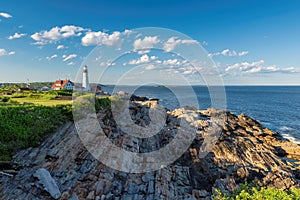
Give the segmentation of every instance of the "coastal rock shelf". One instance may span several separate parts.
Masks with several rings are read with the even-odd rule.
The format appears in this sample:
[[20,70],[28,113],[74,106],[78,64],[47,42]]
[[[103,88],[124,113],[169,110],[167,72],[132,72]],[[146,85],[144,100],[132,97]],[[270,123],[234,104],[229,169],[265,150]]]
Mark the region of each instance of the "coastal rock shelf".
[[[144,173],[125,173],[110,168],[97,161],[87,150],[79,138],[74,123],[67,123],[58,131],[46,139],[39,147],[22,150],[14,158],[14,169],[18,172],[13,176],[0,176],[0,199],[51,199],[54,195],[55,199],[121,199],[210,199],[217,189],[226,192],[232,192],[239,184],[256,180],[261,185],[284,189],[299,185],[300,173],[300,146],[283,138],[277,133],[270,130],[251,118],[244,114],[237,116],[228,111],[220,111],[212,109],[200,110],[186,107],[170,111],[165,110],[166,116],[166,122],[160,132],[149,139],[132,137],[122,131],[113,119],[113,113],[105,108],[96,115],[105,133],[113,143],[128,151],[140,153],[153,151],[162,148],[173,139],[180,125],[180,120],[184,120],[196,125],[197,129],[195,138],[186,152],[173,163],[156,171]],[[149,109],[160,108],[156,101],[131,101],[130,110],[131,117],[137,125],[146,126],[151,122],[149,115]],[[221,134],[211,149],[204,157],[200,157],[205,140],[216,126],[221,128]],[[35,175],[42,170],[51,180],[44,180],[48,185],[50,181],[52,190],[47,189]]]

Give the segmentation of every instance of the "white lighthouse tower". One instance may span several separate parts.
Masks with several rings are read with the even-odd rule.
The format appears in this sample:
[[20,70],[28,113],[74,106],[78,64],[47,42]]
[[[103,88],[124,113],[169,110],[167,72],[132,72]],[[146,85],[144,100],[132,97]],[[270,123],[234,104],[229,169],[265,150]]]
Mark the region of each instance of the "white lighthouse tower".
[[84,91],[90,91],[89,81],[88,76],[88,72],[86,64],[83,69],[83,75],[82,86]]

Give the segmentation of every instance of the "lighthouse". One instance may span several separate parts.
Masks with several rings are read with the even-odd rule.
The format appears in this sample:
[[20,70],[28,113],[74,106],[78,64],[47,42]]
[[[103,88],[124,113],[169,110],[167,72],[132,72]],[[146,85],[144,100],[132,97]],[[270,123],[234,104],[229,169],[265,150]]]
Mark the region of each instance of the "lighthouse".
[[84,91],[90,91],[89,81],[88,76],[88,72],[86,64],[83,69],[83,75],[82,86]]

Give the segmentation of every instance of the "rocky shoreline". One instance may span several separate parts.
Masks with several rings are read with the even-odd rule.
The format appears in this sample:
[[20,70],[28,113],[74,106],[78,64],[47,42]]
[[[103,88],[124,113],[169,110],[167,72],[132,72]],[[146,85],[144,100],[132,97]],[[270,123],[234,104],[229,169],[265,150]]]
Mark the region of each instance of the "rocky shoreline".
[[[78,136],[74,123],[70,122],[66,124],[58,131],[46,139],[39,147],[25,149],[14,156],[14,169],[16,173],[12,176],[0,175],[0,199],[95,199],[99,200],[112,199],[208,199],[218,190],[230,193],[240,184],[246,182],[257,181],[259,185],[273,187],[281,189],[288,189],[293,186],[298,187],[300,180],[300,146],[285,139],[279,134],[268,129],[255,120],[244,114],[236,115],[228,111],[221,111],[212,109],[200,110],[186,107],[171,111],[165,110],[167,120],[159,133],[147,140],[129,136],[121,130],[113,119],[112,112],[108,109],[103,109],[97,114],[97,118],[108,138],[120,147],[128,151],[139,153],[152,151],[163,147],[173,139],[179,129],[180,119],[197,124],[197,133],[192,143],[184,154],[173,163],[156,171],[141,173],[128,173],[109,168],[93,157],[85,147]],[[131,99],[130,106],[131,119],[139,126],[146,126],[150,123],[149,110],[160,108],[156,100]],[[201,149],[205,143],[205,139],[210,136],[211,131],[216,125],[221,129],[221,134],[217,139],[215,144],[205,156],[201,156]],[[215,120],[221,117],[225,120],[221,125]]]

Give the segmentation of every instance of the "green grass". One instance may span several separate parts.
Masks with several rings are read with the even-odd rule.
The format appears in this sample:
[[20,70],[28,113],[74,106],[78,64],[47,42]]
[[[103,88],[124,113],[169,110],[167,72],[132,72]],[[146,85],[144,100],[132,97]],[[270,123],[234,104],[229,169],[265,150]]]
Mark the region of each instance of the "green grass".
[[35,99],[28,97],[25,97],[21,98],[11,98],[15,101],[19,102],[20,104],[33,103],[35,105],[51,106],[60,105],[68,104],[72,104],[72,100],[57,100],[41,99]]
[[[0,106],[0,161],[9,161],[18,150],[25,148],[39,145],[44,139],[48,135],[54,132],[62,125],[68,121],[73,121],[73,114],[79,118],[85,117],[85,113],[81,111],[92,108],[91,106],[95,106],[93,110],[97,112],[102,109],[109,109],[111,104],[110,98],[95,98],[93,94],[88,94],[78,97],[73,105],[72,101],[64,100],[49,100],[41,98],[23,97],[5,99],[5,103],[10,103],[16,101],[21,104],[17,104],[10,106]],[[32,104],[30,105],[23,104],[29,102]]]
[[216,192],[219,194],[214,196],[213,199],[218,200],[300,200],[300,190],[299,188],[295,188],[293,187],[288,190],[284,190],[268,187],[261,187],[259,186],[255,183],[243,183],[245,184],[240,184],[240,187],[231,194],[225,194],[219,191]]
[[32,146],[37,146],[43,139],[47,135],[52,133],[56,130],[67,121],[72,120],[72,116],[71,105],[57,105],[52,107],[46,106],[8,106],[0,107],[0,161],[6,161],[10,160],[12,156],[20,149]]

